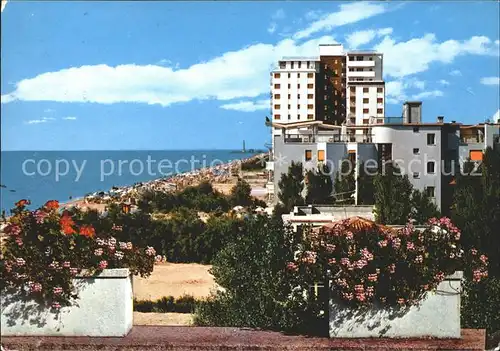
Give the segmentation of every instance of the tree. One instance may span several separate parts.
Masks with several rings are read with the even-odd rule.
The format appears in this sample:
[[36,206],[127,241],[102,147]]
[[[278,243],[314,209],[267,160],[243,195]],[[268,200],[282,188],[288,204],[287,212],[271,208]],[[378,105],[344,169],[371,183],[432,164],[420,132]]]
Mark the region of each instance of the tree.
[[354,204],[354,199],[353,195],[355,191],[355,187],[354,168],[351,163],[348,159],[344,159],[341,163],[341,169],[336,172],[334,187],[335,192],[334,196],[337,203],[346,204]]
[[412,194],[411,201],[411,208],[412,206],[411,214],[411,218],[418,224],[424,224],[431,218],[436,218],[441,216],[434,202],[425,193],[415,189]]
[[306,175],[307,190],[306,203],[311,204],[326,204],[332,202],[332,192],[333,190],[332,181],[329,168],[326,164],[324,164],[318,167],[317,171],[309,170]]
[[366,169],[365,164],[361,163],[359,166],[358,181],[358,205],[372,205],[375,203],[374,196],[374,187],[373,183],[374,179],[374,175]]
[[303,205],[304,201],[302,194],[304,187],[304,180],[303,167],[301,163],[296,163],[292,161],[287,173],[282,174],[281,178],[278,184],[279,190],[278,197],[282,204],[284,212],[290,212],[294,206]]
[[395,225],[407,223],[411,213],[411,198],[413,187],[409,180],[407,175],[402,175],[397,165],[388,162],[385,166],[385,171],[377,174],[374,180],[375,213],[376,221],[382,224]]
[[242,179],[238,179],[237,184],[231,189],[231,193],[229,197],[229,200],[232,206],[242,206],[247,207],[252,205],[253,201],[251,195],[251,186],[246,181]]

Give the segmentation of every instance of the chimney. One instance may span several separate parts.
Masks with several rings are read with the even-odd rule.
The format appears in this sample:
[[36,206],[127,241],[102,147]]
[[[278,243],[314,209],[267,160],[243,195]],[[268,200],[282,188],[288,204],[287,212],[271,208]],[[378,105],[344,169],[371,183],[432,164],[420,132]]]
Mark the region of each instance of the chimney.
[[443,122],[444,124],[444,116],[438,116],[437,118],[437,122],[442,124]]

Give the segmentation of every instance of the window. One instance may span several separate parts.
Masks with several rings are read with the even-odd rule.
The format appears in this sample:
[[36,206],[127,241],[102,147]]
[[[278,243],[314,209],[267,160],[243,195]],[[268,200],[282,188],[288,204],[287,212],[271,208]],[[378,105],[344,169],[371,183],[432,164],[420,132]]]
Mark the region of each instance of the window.
[[363,61],[363,56],[357,56],[356,59],[358,61]]
[[300,109],[300,104],[298,104],[297,107],[297,109]]
[[287,107],[289,109],[291,109],[291,105],[289,103]]
[[300,89],[300,84],[297,84],[297,88]]
[[297,77],[300,78],[300,73],[299,74],[298,72]]
[[351,124],[356,124],[356,119],[355,118],[351,118],[350,120]]
[[297,94],[297,98],[300,99],[300,94]]
[[370,56],[369,59],[371,61],[373,61],[373,57]]
[[309,99],[313,99],[314,98],[313,94],[308,94],[307,97]]
[[311,89],[315,86],[312,84],[308,84],[307,87],[309,89]]
[[435,173],[435,163],[434,161],[430,161],[428,162],[427,163],[427,173],[431,174]]
[[481,161],[483,158],[483,154],[482,150],[470,150],[469,155],[470,160],[473,161]]
[[369,124],[369,119],[363,119],[363,124]]
[[420,177],[420,173],[418,172],[414,172],[413,175],[414,180],[415,179],[419,179]]
[[335,79],[334,85],[338,85],[338,81],[336,80]]
[[383,124],[383,119],[377,119],[377,124]]
[[328,108],[325,104],[324,109],[326,112]]
[[298,68],[301,68],[301,61],[299,61],[298,64]]
[[324,85],[324,89],[326,92],[327,88],[327,85]]
[[313,119],[313,115],[312,114],[308,114],[307,117],[308,120],[312,120]]
[[367,104],[368,102],[369,104],[369,98],[363,98],[363,103]]
[[429,133],[431,134],[427,134],[427,144],[430,145],[435,145],[435,134],[433,133]]
[[383,93],[383,88],[379,87],[378,89],[377,87],[377,93]]
[[351,87],[350,90],[350,92],[354,94],[355,92],[355,87]]
[[369,88],[363,88],[363,92],[366,93],[370,92],[369,91]]
[[435,187],[431,186],[425,188],[425,192],[426,196],[428,196],[430,198],[434,198],[435,196]]
[[335,90],[334,93],[335,96],[339,95],[338,94],[338,90]]
[[338,62],[338,60],[336,58],[334,61],[334,64],[337,64]]
[[377,98],[377,103],[383,103],[383,98]]
[[275,94],[274,97],[274,99],[280,99],[280,94]]
[[325,151],[323,150],[318,150],[317,157],[318,161],[324,161],[325,159]]
[[281,61],[279,64],[279,66],[281,69],[285,69],[286,67],[286,62]]
[[288,84],[288,89],[292,88],[291,87],[291,84]]
[[314,74],[312,73],[308,73],[307,77],[309,78],[313,78],[314,76]]
[[274,84],[274,88],[276,89],[280,89],[280,84]]
[[310,68],[310,63],[312,62],[308,61],[307,62],[307,68]]
[[275,104],[274,107],[276,109],[280,109],[280,105],[279,104]]
[[292,119],[291,118],[291,115],[289,113],[288,115],[288,120]]
[[280,78],[280,73],[275,73],[274,76],[274,78]]
[[414,133],[418,133],[419,132],[419,128],[418,127],[414,127],[413,130]]
[[288,99],[291,99],[291,94],[288,94]]
[[275,120],[280,120],[281,118],[282,117],[278,114],[277,114],[273,117],[275,117]]
[[288,78],[291,78],[291,73],[288,73]]
[[413,154],[416,155],[420,154],[420,152],[419,148],[413,148]]
[[355,107],[351,107],[350,110],[351,113],[355,113]]
[[312,104],[308,104],[307,107],[309,109],[313,109],[313,105]]
[[291,65],[292,70],[294,67],[294,63],[292,60]]
[[338,111],[336,110],[334,110],[334,115],[337,115],[338,113]]
[[383,109],[379,108],[378,110],[377,108],[377,114],[382,114],[383,113]]
[[297,117],[298,120],[300,120],[300,114],[298,114]]
[[363,113],[366,114],[370,113],[369,112],[369,109],[363,109]]
[[312,150],[305,150],[305,161],[310,161],[312,158]]
[[329,98],[328,97],[327,95],[324,95],[324,99],[325,101]]

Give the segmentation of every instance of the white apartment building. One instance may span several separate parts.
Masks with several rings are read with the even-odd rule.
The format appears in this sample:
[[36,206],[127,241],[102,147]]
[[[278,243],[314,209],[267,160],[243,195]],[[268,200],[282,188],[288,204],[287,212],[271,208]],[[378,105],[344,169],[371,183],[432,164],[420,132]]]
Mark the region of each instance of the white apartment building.
[[279,63],[277,68],[271,72],[271,101],[272,121],[274,122],[287,124],[316,119],[316,103],[315,99],[316,77],[317,70],[319,67],[316,57],[312,58],[300,57],[284,57]]
[[347,111],[347,125],[353,125],[384,124],[385,111],[385,83],[383,80],[383,55],[379,53],[362,51],[364,52],[351,52],[347,53]]

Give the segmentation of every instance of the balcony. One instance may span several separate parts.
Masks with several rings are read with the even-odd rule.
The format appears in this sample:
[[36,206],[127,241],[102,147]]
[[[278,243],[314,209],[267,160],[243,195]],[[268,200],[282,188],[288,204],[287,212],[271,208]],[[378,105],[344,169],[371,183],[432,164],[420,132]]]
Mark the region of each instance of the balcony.
[[362,143],[372,143],[373,138],[371,134],[336,134],[334,135],[289,135],[284,138],[285,143],[314,143],[318,142],[333,143],[345,143],[349,142]]
[[480,135],[467,135],[469,136],[464,136],[460,137],[460,142],[463,144],[471,144],[484,143],[484,136]]
[[375,67],[375,61],[366,60],[368,61],[362,60],[364,61],[348,61],[348,66],[351,67],[361,67],[365,68],[370,67]]
[[375,78],[375,72],[373,71],[350,71],[348,72],[347,73],[347,77],[350,78]]

